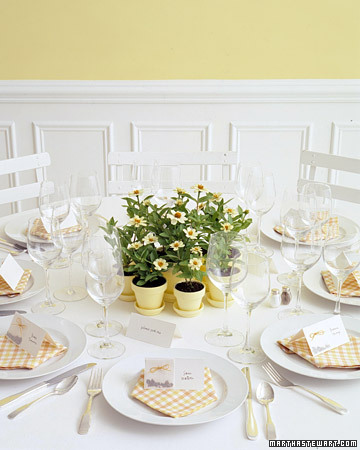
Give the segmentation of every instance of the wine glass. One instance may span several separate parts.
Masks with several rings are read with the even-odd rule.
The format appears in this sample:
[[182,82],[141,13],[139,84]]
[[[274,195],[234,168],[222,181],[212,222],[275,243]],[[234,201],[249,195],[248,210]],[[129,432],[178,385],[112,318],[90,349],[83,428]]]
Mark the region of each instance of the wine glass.
[[245,189],[245,200],[249,209],[255,213],[258,219],[257,230],[257,238],[255,247],[257,251],[269,257],[265,248],[261,246],[261,226],[262,216],[271,210],[274,204],[276,195],[274,178],[272,173],[266,171],[262,171],[258,170],[252,170],[249,176],[246,188]]
[[27,247],[29,255],[36,263],[43,267],[45,274],[45,301],[34,305],[31,312],[38,313],[59,314],[65,309],[65,305],[61,302],[55,302],[52,300],[49,285],[49,275],[48,270],[61,253],[62,249],[62,238],[60,228],[60,224],[58,219],[53,219],[51,222],[50,236],[46,233],[39,231],[39,225],[41,221],[40,217],[36,217],[29,219],[27,233]]
[[80,286],[74,286],[72,280],[72,270],[73,256],[76,251],[81,248],[85,237],[86,229],[81,216],[80,210],[77,215],[73,214],[71,211],[68,217],[61,226],[61,231],[63,243],[63,253],[69,258],[68,279],[68,286],[64,288],[59,289],[54,292],[54,297],[61,301],[72,302],[81,300],[87,297],[87,290]]
[[212,283],[223,292],[224,298],[224,316],[222,328],[215,329],[210,331],[205,334],[205,340],[210,344],[215,346],[228,347],[239,345],[243,340],[243,335],[238,331],[229,329],[228,324],[228,300],[230,292],[230,278],[234,286],[240,284],[246,276],[247,270],[247,253],[246,246],[242,237],[232,232],[225,232],[221,231],[211,235],[206,261],[206,267],[207,275]]
[[92,277],[88,272],[85,279],[87,290],[91,298],[101,305],[103,308],[104,315],[103,319],[104,327],[104,339],[92,345],[88,349],[88,353],[95,358],[104,359],[109,359],[121,356],[125,350],[125,346],[119,342],[110,340],[108,330],[108,307],[116,300],[123,290],[124,282],[123,273],[118,268],[118,273],[107,278],[106,281],[98,281]]
[[46,180],[42,182],[41,181],[39,197],[39,208],[42,221],[50,226],[52,218],[58,219],[61,224],[69,214],[70,208],[70,202],[69,189],[67,184],[56,184],[54,181]]
[[332,195],[330,186],[326,183],[316,182],[309,182],[304,185],[301,192],[305,195],[311,194],[315,196],[316,208],[316,221],[324,225],[328,222],[331,216],[332,212]]
[[[289,189],[285,189],[282,199],[280,211],[280,223],[283,228],[287,228],[290,237],[297,241],[304,237],[316,223],[316,215],[317,207],[315,193],[314,191],[310,190],[306,192],[296,191]],[[291,272],[285,273],[278,275],[277,280],[281,285],[298,287],[298,273],[294,270]]]
[[266,357],[261,349],[250,345],[250,320],[252,311],[268,297],[270,290],[270,280],[269,259],[264,255],[254,252],[248,252],[247,275],[241,286],[231,283],[231,295],[240,306],[246,310],[247,314],[247,326],[245,340],[243,347],[237,347],[233,348],[228,351],[228,356],[232,361],[244,364],[261,363]]
[[317,223],[308,231],[303,235],[302,240],[292,238],[290,230],[285,227],[283,231],[281,245],[281,253],[286,262],[296,271],[298,283],[297,295],[295,308],[288,308],[282,311],[278,314],[278,318],[281,319],[306,314],[311,312],[302,308],[301,305],[301,297],[302,281],[304,272],[314,266],[321,257],[322,249],[322,240],[318,238],[321,231],[321,225]]
[[[82,252],[82,265],[85,271],[87,271],[88,265],[88,255],[90,250],[98,245],[100,249],[103,244],[104,237],[101,235],[94,235],[92,236],[87,236],[83,243]],[[98,337],[105,337],[105,322],[101,319],[88,323],[85,327],[85,332],[91,336]],[[114,336],[118,334],[122,331],[123,327],[119,321],[113,320],[108,320],[108,336],[110,337]],[[121,258],[121,255],[117,254],[115,258]],[[95,243],[99,240],[99,244]]]
[[326,241],[324,249],[324,259],[326,267],[337,280],[337,292],[335,308],[333,314],[340,314],[341,296],[341,291],[343,283],[350,274],[360,266],[360,233],[355,233],[353,234],[349,234],[342,238],[341,241]]
[[98,177],[96,172],[86,173],[81,172],[76,175],[71,175],[70,186],[70,190],[71,200],[76,212],[82,215],[83,220],[88,224],[90,215],[91,217],[99,207],[101,203],[101,195]]
[[154,195],[154,199],[155,203],[162,204],[166,204],[169,206],[174,206],[174,201],[172,198],[174,195],[174,190],[181,185],[181,171],[179,166],[166,165],[162,165],[154,164],[152,171],[151,180],[152,188]]
[[237,163],[235,182],[235,192],[237,196],[242,203],[246,205],[246,197],[245,195],[249,180],[250,176],[254,173],[260,174],[262,177],[262,166],[258,161],[253,163]]

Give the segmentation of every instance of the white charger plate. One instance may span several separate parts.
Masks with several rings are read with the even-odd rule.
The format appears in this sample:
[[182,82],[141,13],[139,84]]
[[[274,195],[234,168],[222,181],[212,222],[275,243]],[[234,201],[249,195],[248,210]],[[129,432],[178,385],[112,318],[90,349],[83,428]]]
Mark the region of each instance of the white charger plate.
[[[329,293],[329,292],[323,280],[321,273],[322,270],[326,270],[327,269],[323,266],[316,265],[304,273],[303,280],[304,285],[312,292],[322,297],[331,301],[336,302],[336,295]],[[341,297],[341,304],[346,304],[356,306],[360,306],[360,297]]]
[[[317,368],[304,359],[295,354],[287,354],[277,345],[277,340],[288,337],[297,332],[305,326],[312,324],[331,317],[330,315],[322,314],[306,314],[300,316],[294,317],[284,320],[278,320],[265,329],[262,334],[260,340],[261,346],[267,357],[280,366],[292,372],[310,377],[322,379],[343,380],[360,379],[360,369],[339,369],[325,368],[323,369]],[[348,334],[360,337],[360,320],[355,319],[342,315],[342,319]]]
[[[47,314],[33,314],[31,313],[24,316],[47,331],[55,341],[67,347],[67,351],[62,355],[52,358],[34,369],[24,369],[0,370],[0,379],[9,380],[17,380],[34,378],[50,374],[66,367],[79,358],[85,349],[86,345],[86,337],[84,332],[79,326],[68,320],[58,316],[54,316]],[[5,335],[14,316],[0,317],[0,334]]]
[[[103,394],[108,403],[117,411],[127,417],[140,422],[158,425],[175,426],[191,425],[204,423],[219,419],[236,410],[246,399],[248,388],[246,378],[238,368],[223,358],[207,352],[189,349],[161,349],[155,354],[142,354],[123,359],[108,371],[103,382]],[[177,358],[200,358],[205,360],[205,365],[210,368],[218,400],[210,405],[186,417],[176,418],[169,417],[149,407],[130,395],[139,377],[140,372],[144,367],[146,357]]]
[[21,301],[36,295],[44,289],[45,285],[45,274],[43,269],[37,264],[31,261],[17,260],[17,263],[24,269],[31,269],[31,275],[28,282],[26,287],[22,294],[14,297],[0,296],[0,305],[7,305]]
[[20,244],[27,244],[26,233],[27,226],[28,224],[28,220],[33,217],[39,216],[39,210],[30,210],[23,213],[19,214],[15,218],[11,220],[5,225],[4,230],[5,234],[10,238]]
[[[277,242],[281,243],[282,235],[274,231],[274,227],[280,223],[279,214],[277,215],[271,214],[273,215],[265,215],[262,220],[262,224],[261,229],[262,233],[269,238]],[[341,236],[344,236],[357,233],[359,229],[356,223],[350,219],[338,215],[340,237],[335,239],[339,242],[341,241]]]

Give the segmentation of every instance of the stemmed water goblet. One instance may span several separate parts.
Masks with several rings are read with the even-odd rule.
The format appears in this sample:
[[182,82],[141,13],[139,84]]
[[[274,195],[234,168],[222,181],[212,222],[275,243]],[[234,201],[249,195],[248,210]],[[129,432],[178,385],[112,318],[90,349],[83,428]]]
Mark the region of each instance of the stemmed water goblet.
[[353,234],[349,234],[337,241],[329,241],[325,243],[324,252],[324,261],[327,268],[337,281],[337,291],[336,302],[333,314],[340,314],[341,296],[341,292],[343,284],[347,277],[360,266],[360,233],[355,233]]
[[50,227],[50,233],[38,232],[41,221],[40,217],[30,218],[28,222],[27,237],[27,247],[29,255],[32,259],[44,269],[45,273],[45,301],[35,304],[32,308],[32,312],[38,313],[59,314],[65,309],[65,305],[61,302],[56,302],[52,300],[49,284],[49,273],[48,271],[52,264],[59,256],[62,250],[62,239],[59,220],[57,219],[52,219]]
[[301,297],[302,281],[304,272],[314,266],[320,258],[322,253],[322,241],[319,237],[319,233],[321,233],[321,224],[317,223],[309,231],[307,230],[303,235],[302,239],[293,239],[291,236],[291,231],[285,227],[283,231],[281,245],[281,253],[286,262],[296,271],[298,284],[296,303],[294,308],[288,308],[278,313],[278,318],[281,319],[306,314],[311,312],[302,308],[301,305]]
[[152,190],[154,194],[154,202],[160,205],[166,204],[170,207],[174,205],[174,201],[172,198],[174,195],[174,190],[181,185],[181,171],[179,166],[165,165],[161,165],[155,164],[153,167],[151,177]]
[[228,347],[239,345],[243,340],[243,335],[239,331],[228,328],[228,303],[230,292],[230,280],[232,279],[233,286],[239,286],[246,276],[247,270],[247,252],[244,238],[235,233],[221,231],[211,235],[206,261],[206,266],[207,276],[214,285],[223,292],[224,298],[224,316],[222,328],[215,329],[210,331],[205,334],[205,340],[210,344],[215,346]]
[[257,228],[257,238],[255,247],[256,251],[269,257],[273,254],[263,247],[261,245],[261,226],[262,216],[270,211],[274,204],[276,195],[274,178],[272,173],[256,169],[251,171],[245,190],[245,200],[249,209],[254,212],[258,219]]
[[234,347],[228,351],[228,357],[233,361],[244,364],[261,363],[266,357],[261,349],[250,345],[250,321],[252,311],[264,301],[269,294],[270,288],[270,280],[269,259],[264,255],[254,252],[249,252],[247,264],[247,276],[240,286],[235,283],[230,282],[231,286],[231,295],[240,306],[246,310],[247,314],[247,326],[245,340],[243,347]]
[[262,176],[262,166],[258,161],[253,163],[238,163],[236,168],[235,185],[235,192],[237,196],[243,205],[247,206],[246,203],[246,191],[250,177],[253,173],[258,174]]

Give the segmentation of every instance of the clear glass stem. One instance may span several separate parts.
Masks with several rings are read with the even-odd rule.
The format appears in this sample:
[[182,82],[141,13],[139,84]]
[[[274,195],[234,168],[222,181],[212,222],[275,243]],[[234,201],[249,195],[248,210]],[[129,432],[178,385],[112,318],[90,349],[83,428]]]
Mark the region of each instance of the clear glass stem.
[[109,336],[108,325],[108,308],[109,307],[105,306],[103,308],[103,314],[104,332],[104,339],[102,343],[101,342],[101,347],[111,347],[111,344]]
[[51,298],[51,295],[49,281],[49,270],[46,266],[44,269],[45,273],[45,305],[48,306],[53,306],[54,304]]
[[260,248],[261,246],[261,228],[262,214],[260,214],[259,216],[258,214],[258,219],[257,236],[257,247]]
[[224,294],[224,307],[222,332],[224,333],[228,333],[229,332],[228,319],[228,298],[229,294],[230,293],[226,292]]
[[72,263],[73,257],[72,259],[73,254],[71,252],[69,255],[69,263],[68,280],[68,286],[67,293],[70,295],[74,294],[74,290],[72,284]]
[[245,340],[243,348],[243,351],[247,352],[251,352],[250,341],[250,331],[251,313],[251,309],[248,309],[247,312],[247,320],[246,329]]
[[296,301],[295,308],[295,312],[298,313],[301,311],[301,293],[302,285],[303,271],[298,271],[297,273],[298,281],[298,285]]
[[339,279],[338,277],[337,282],[337,297],[335,307],[333,314],[338,315],[340,314],[341,294],[341,292],[343,283],[343,279]]

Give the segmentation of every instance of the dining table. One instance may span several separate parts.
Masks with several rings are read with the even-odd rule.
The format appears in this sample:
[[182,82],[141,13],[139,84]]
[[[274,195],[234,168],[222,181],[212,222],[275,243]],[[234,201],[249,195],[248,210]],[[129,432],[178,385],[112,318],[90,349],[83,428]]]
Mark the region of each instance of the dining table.
[[[78,426],[88,400],[87,392],[90,370],[80,373],[77,384],[65,395],[51,397],[31,407],[12,420],[7,417],[15,408],[50,390],[45,388],[0,408],[0,450],[20,449],[29,450],[129,449],[165,450],[194,449],[201,448],[207,450],[265,449],[270,447],[265,435],[266,408],[256,400],[256,388],[261,381],[271,381],[260,364],[251,364],[250,369],[252,385],[253,409],[258,427],[258,439],[249,441],[246,432],[246,401],[219,417],[215,414],[203,423],[182,424],[180,419],[174,419],[174,426],[147,423],[139,417],[130,417],[113,408],[103,394],[94,397],[90,430],[86,435],[78,435]],[[347,414],[339,414],[308,393],[294,389],[286,389],[273,384],[274,400],[269,407],[282,448],[290,448],[294,440],[306,442],[303,446],[321,447],[320,441],[360,441],[360,371],[352,377],[340,379],[329,379],[306,375],[274,364],[283,375],[294,383],[308,388],[334,400],[348,409]],[[122,343],[126,348],[125,353],[118,358],[103,360],[90,357],[85,348],[100,339],[86,335],[87,342],[81,354],[67,366],[47,375],[35,378],[9,379],[4,374],[0,379],[0,399],[13,394],[79,365],[89,363],[95,363],[102,368],[106,379],[106,374],[126,359],[139,355],[157,354],[161,357],[165,348],[137,340],[126,336],[126,330],[132,313],[136,313],[133,302],[126,302],[118,299],[109,308],[109,318],[122,322],[123,332],[111,338]],[[171,303],[167,303],[163,311],[153,318],[176,324],[177,328],[171,343],[172,349],[186,349],[191,357],[193,350],[207,352],[222,358],[238,369],[237,376],[231,378],[231,384],[243,383],[245,377],[240,370],[245,366],[230,361],[227,356],[228,348],[212,346],[205,341],[204,333],[222,325],[223,311],[204,301],[204,309],[198,316],[190,318],[181,317],[175,313]],[[65,303],[67,308],[56,317],[67,319],[82,329],[89,323],[102,318],[102,307],[88,296],[83,300]],[[267,299],[253,311],[251,319],[251,341],[258,345],[265,329],[287,320],[278,320],[278,313],[287,306],[271,307]],[[274,252],[272,259],[271,288],[281,288],[276,275],[290,270],[281,255],[279,242],[262,235],[262,244]],[[305,286],[302,290],[302,306],[316,314],[332,313],[335,303],[328,298],[317,295]],[[97,213],[98,217],[109,219],[113,216],[121,222],[125,219],[123,201],[119,196],[104,197]],[[0,311],[8,309],[19,309],[31,312],[32,305],[44,299],[46,293],[42,290],[35,295],[15,303],[0,304]],[[245,333],[247,314],[235,303],[229,307],[229,325]],[[50,291],[66,286],[68,271],[67,267],[50,270]],[[4,229],[10,221],[25,222],[31,213],[38,214],[37,210],[18,213],[0,218],[0,236],[8,239]],[[356,304],[342,304],[341,311],[344,316],[349,315],[355,323],[360,324],[360,301]],[[73,266],[73,278],[77,285],[85,286],[85,274],[79,258],[75,258]],[[18,261],[30,261],[29,255],[25,252],[14,258]],[[295,300],[296,288],[292,288],[292,306]],[[317,264],[319,272],[325,266],[321,260]],[[225,386],[224,396],[230,386]],[[7,254],[1,251],[1,258]]]

